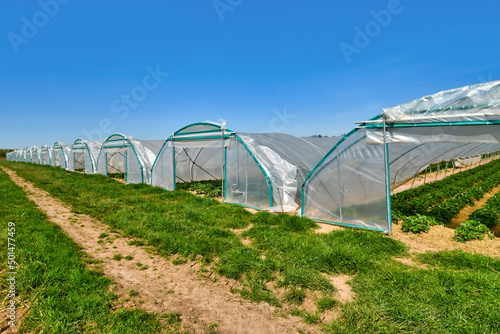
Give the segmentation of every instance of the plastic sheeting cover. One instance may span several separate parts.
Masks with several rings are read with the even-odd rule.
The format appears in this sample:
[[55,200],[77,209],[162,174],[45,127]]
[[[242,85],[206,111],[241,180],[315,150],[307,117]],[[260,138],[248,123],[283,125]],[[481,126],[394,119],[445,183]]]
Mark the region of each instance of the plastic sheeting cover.
[[83,169],[84,173],[89,174],[95,173],[97,170],[97,156],[99,152],[100,147],[102,146],[102,142],[89,142],[81,139],[77,139],[73,144],[69,155],[68,162],[68,168],[71,172],[79,169]]
[[114,134],[106,139],[102,145],[97,158],[97,173],[105,175],[109,173],[125,173],[127,183],[150,183],[150,173],[152,165],[161,145],[165,141],[161,140],[144,140],[136,139],[119,134]]
[[333,222],[349,226],[361,227],[385,231],[389,229],[386,210],[385,158],[383,145],[371,145],[366,142],[366,129],[361,129],[351,134],[332,151],[311,175],[309,179],[304,183],[304,192],[302,214],[310,218]]
[[435,94],[426,96],[407,103],[390,108],[385,108],[384,111],[388,122],[406,122],[417,123],[423,119],[427,119],[431,118],[432,122],[449,121],[450,116],[459,120],[464,120],[468,121],[479,120],[497,119],[500,115],[500,81],[494,81],[492,82],[477,84],[440,92]]

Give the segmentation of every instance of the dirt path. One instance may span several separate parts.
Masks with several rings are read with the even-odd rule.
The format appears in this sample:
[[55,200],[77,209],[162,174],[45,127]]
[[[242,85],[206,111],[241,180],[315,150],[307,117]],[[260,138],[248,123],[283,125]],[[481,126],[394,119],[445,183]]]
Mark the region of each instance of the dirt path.
[[[215,326],[219,333],[295,333],[301,330],[313,333],[320,332],[317,328],[304,324],[301,318],[291,316],[284,318],[274,316],[273,312],[278,310],[266,303],[252,303],[241,299],[239,295],[232,294],[229,290],[232,286],[237,286],[238,282],[219,277],[216,283],[209,279],[200,277],[196,272],[200,265],[194,261],[180,265],[176,265],[164,258],[150,253],[141,247],[129,245],[128,240],[110,232],[107,226],[85,215],[72,213],[68,206],[18,176],[12,171],[2,167],[12,180],[27,193],[27,197],[38,205],[42,211],[46,213],[50,220],[58,225],[90,256],[101,261],[99,265],[106,276],[112,278],[116,283],[113,287],[114,292],[120,297],[121,307],[135,306],[150,312],[166,313],[176,311],[180,313],[184,323],[190,332],[205,333]],[[133,260],[117,260],[112,258],[117,254],[133,256]],[[99,238],[102,233],[108,233],[109,237]]]

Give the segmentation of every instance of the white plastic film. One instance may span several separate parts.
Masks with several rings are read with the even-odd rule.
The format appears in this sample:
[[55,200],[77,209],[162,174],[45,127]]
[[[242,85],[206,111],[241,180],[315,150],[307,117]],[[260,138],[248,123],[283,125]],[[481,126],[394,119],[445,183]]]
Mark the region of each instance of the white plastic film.
[[349,136],[318,166],[304,186],[303,214],[310,218],[339,223],[346,225],[388,231],[385,173],[385,165],[384,146],[368,144],[366,140],[366,130],[360,129]]
[[482,120],[486,120],[500,116],[500,81],[493,81],[444,91],[417,99],[408,103],[389,108],[384,108],[384,113],[388,121],[419,123],[424,119],[434,122],[447,122],[451,117],[456,120],[471,121]]

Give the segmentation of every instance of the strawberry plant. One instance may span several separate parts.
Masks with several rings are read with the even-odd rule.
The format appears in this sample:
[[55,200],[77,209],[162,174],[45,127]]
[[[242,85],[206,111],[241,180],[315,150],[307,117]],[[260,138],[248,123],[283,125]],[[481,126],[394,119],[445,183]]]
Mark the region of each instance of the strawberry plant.
[[494,237],[490,231],[487,226],[479,222],[472,220],[468,220],[461,224],[455,231],[455,236],[453,237],[453,241],[464,242],[471,240],[478,239],[482,240],[485,236],[489,236],[492,240]]
[[402,227],[403,232],[411,232],[417,234],[423,232],[428,232],[431,225],[436,225],[438,224],[435,218],[433,217],[421,215],[417,215],[415,216],[411,216],[407,217],[403,220]]
[[492,228],[497,224],[499,215],[497,211],[490,207],[484,207],[478,209],[471,214],[470,214],[468,218],[472,220],[474,220],[480,222],[485,225],[489,228]]

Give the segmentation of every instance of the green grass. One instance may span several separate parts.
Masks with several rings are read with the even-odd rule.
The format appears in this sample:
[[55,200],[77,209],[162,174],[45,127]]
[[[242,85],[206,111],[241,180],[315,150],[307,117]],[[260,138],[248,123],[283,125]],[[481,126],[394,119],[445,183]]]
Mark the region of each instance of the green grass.
[[[286,303],[297,308],[292,312],[301,316],[309,323],[320,323],[320,311],[341,307],[342,317],[325,325],[325,331],[331,333],[418,333],[495,333],[500,331],[500,307],[498,299],[500,283],[494,259],[474,257],[469,259],[468,270],[459,270],[451,263],[459,260],[446,260],[446,252],[419,259],[430,266],[429,270],[406,266],[393,260],[393,256],[406,256],[406,248],[403,244],[376,232],[349,229],[332,231],[328,234],[315,234],[314,229],[318,226],[309,219],[280,214],[276,215],[264,212],[253,215],[235,205],[222,204],[209,198],[201,198],[179,190],[171,192],[145,185],[126,185],[99,175],[69,174],[61,169],[44,166],[34,166],[18,163],[1,163],[18,171],[19,175],[72,206],[73,210],[98,219],[123,235],[134,238],[133,244],[150,246],[165,258],[175,254],[179,260],[201,258],[201,262],[208,264],[221,275],[238,280],[242,283],[242,288],[233,290],[249,300],[266,302],[279,307]],[[355,302],[342,304],[335,300],[334,288],[324,275],[348,274],[353,276],[351,282],[356,295]],[[315,301],[319,312],[306,312],[302,309],[303,293],[307,289],[317,291],[319,299]],[[253,242],[246,247],[233,229],[248,228],[240,236]],[[273,287],[284,288],[287,296],[279,297]],[[485,259],[491,259],[488,265],[496,271],[485,269]]]
[[[2,238],[0,240],[0,259],[5,269],[7,250],[7,222],[15,223],[15,233],[16,258],[19,264],[17,268],[16,283],[17,293],[23,301],[29,303],[30,309],[23,319],[20,332],[69,333],[160,333],[162,325],[158,316],[139,310],[122,309],[116,312],[112,311],[113,303],[117,297],[108,290],[112,282],[100,272],[86,268],[85,263],[95,263],[87,255],[81,252],[79,247],[62,232],[60,228],[49,222],[44,214],[35,207],[25,196],[24,192],[12,182],[4,172],[0,170],[0,226]],[[6,295],[6,273],[0,283],[2,300]]]
[[358,295],[357,301],[343,307],[343,321],[335,322],[328,327],[328,333],[498,333],[500,329],[500,302],[498,296],[500,292],[500,282],[498,273],[472,270],[457,271],[454,266],[448,266],[445,262],[441,262],[438,268],[433,267],[435,262],[428,261],[432,266],[430,270],[412,269],[398,265],[389,265],[374,272],[372,277],[357,276],[355,290]]

